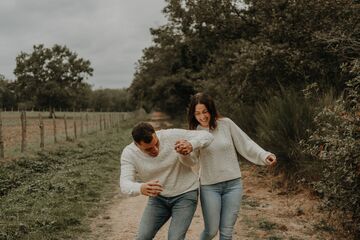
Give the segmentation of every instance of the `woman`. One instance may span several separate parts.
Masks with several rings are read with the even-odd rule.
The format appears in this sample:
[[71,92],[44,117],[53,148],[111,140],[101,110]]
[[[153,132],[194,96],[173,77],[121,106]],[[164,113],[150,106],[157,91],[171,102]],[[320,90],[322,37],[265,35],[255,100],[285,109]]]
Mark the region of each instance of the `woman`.
[[232,239],[233,228],[238,216],[242,194],[242,189],[241,174],[237,156],[237,152],[250,161],[259,165],[272,165],[276,164],[276,159],[275,155],[264,150],[248,137],[231,119],[219,116],[213,100],[209,95],[202,93],[196,93],[191,100],[188,112],[188,119],[189,129],[208,130],[213,134],[214,138],[213,142],[206,148],[200,150],[199,154],[200,172],[200,196],[205,228],[200,237],[201,240],[213,239],[219,230],[221,240]]

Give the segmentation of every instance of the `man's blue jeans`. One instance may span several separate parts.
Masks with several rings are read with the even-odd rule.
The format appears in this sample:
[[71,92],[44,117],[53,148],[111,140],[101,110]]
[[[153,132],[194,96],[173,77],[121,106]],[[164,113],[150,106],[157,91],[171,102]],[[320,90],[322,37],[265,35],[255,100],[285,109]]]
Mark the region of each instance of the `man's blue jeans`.
[[161,196],[153,197],[149,197],[148,203],[145,209],[141,220],[139,229],[138,234],[136,240],[149,240],[153,239],[158,231],[167,221],[171,216],[171,221],[168,232],[168,240],[183,240],[190,225],[197,206],[198,196],[198,190],[194,190],[177,196],[171,197],[165,197]]
[[216,235],[218,230],[220,230],[220,240],[227,240],[232,239],[233,228],[235,224],[239,212],[243,189],[242,184],[241,177],[236,179],[232,180],[210,185],[201,185],[200,190],[200,196],[205,228],[200,237],[201,240],[208,240],[213,239]]

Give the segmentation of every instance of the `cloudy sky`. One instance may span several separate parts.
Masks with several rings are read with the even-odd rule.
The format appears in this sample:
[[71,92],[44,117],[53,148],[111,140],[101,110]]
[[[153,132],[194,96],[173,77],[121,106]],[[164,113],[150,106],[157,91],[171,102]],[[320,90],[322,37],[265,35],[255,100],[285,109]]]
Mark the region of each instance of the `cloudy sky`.
[[137,60],[141,57],[143,49],[151,45],[150,27],[158,27],[167,22],[161,11],[165,5],[165,0],[0,0],[0,73],[8,79],[15,79],[13,73],[15,66],[15,58],[21,52],[31,53],[33,45],[43,44],[47,47],[51,47],[55,44],[65,45],[80,56],[91,61],[95,74],[87,81],[96,88],[118,88],[127,87],[131,84]]

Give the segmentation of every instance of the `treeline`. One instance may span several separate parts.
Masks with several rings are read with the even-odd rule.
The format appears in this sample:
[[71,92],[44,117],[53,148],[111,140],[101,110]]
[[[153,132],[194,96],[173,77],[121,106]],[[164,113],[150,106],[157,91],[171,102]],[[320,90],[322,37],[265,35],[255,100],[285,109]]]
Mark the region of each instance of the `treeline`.
[[323,0],[298,0],[246,1],[224,0],[219,1],[197,0],[185,1],[167,0],[167,5],[163,11],[168,18],[168,23],[156,29],[151,29],[153,45],[145,49],[130,89],[132,96],[140,102],[148,109],[159,108],[173,115],[184,113],[191,94],[200,90],[210,92],[221,104],[222,111],[237,116],[241,105],[252,106],[256,103],[267,101],[273,95],[279,95],[282,87],[286,89],[293,88],[298,91],[313,83],[317,83],[322,94],[332,87],[337,95],[343,91],[346,82],[353,77],[349,67],[359,55],[358,4],[350,0],[327,1]]
[[[65,104],[58,105],[53,107],[55,111],[71,111],[75,110],[77,111],[84,110],[100,112],[124,112],[133,111],[136,105],[130,102],[128,91],[126,88],[118,89],[97,89],[93,90],[89,84],[84,83],[82,94],[72,102]],[[22,101],[17,97],[16,90],[16,82],[7,80],[0,74],[0,109],[9,111],[22,110],[50,110],[50,105],[42,105],[36,104],[36,101]]]
[[167,4],[163,11],[169,21],[165,25],[151,30],[153,44],[144,50],[129,91],[132,100],[146,109],[160,109],[173,116],[184,116],[190,96],[196,92],[203,91],[210,93],[215,99],[221,114],[232,118],[247,132],[265,147],[278,154],[279,160],[276,172],[284,174],[293,186],[300,182],[308,184],[321,196],[329,209],[341,210],[343,214],[341,220],[356,240],[360,238],[360,195],[357,191],[360,187],[360,30],[360,1],[344,0],[329,1],[325,0],[246,0],[242,1],[230,0],[211,1],[207,0],[166,0]]
[[93,71],[90,61],[80,57],[65,46],[55,45],[48,48],[41,44],[33,46],[33,52],[29,53],[21,52],[16,58],[16,67],[13,71],[17,79],[10,81],[0,74],[0,108],[4,109],[37,110],[49,109],[51,112],[55,109],[69,110],[112,111],[132,111],[136,105],[131,103],[127,89],[102,89],[92,90],[92,86],[85,82],[88,77],[92,76]]
[[80,96],[76,98],[71,102],[69,102],[52,106],[50,105],[37,104],[36,100],[29,100],[25,101],[17,97],[16,90],[17,81],[11,81],[7,80],[0,74],[0,109],[8,111],[27,110],[50,110],[51,106],[56,111],[85,111],[108,112],[125,112],[134,111],[136,104],[131,103],[127,88],[117,89],[97,89],[93,90],[89,84],[83,83],[82,91]]

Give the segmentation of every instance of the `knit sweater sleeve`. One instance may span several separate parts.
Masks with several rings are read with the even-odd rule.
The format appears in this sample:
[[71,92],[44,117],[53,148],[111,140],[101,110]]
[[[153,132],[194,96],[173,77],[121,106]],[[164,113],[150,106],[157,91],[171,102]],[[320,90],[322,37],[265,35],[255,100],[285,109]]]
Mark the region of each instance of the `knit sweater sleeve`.
[[197,164],[199,160],[199,149],[197,149],[186,155],[179,154],[179,159],[181,163],[187,166],[191,167]]
[[266,161],[265,160],[271,153],[266,151],[262,148],[256,143],[243,131],[230,119],[226,118],[224,120],[226,121],[229,126],[233,143],[238,153],[248,160],[258,165],[266,165]]
[[167,130],[172,132],[169,134],[176,139],[175,140],[185,139],[191,143],[193,150],[193,152],[187,155],[183,155],[179,154],[179,159],[181,163],[187,166],[194,166],[198,161],[198,154],[196,154],[197,150],[208,146],[212,142],[214,138],[213,137],[209,132],[202,130],[201,131],[197,130],[172,129]]
[[141,183],[139,183],[135,181],[136,169],[135,165],[130,155],[131,155],[127,150],[125,147],[121,155],[121,167],[120,184],[121,192],[125,194],[133,196],[140,195],[140,191]]

